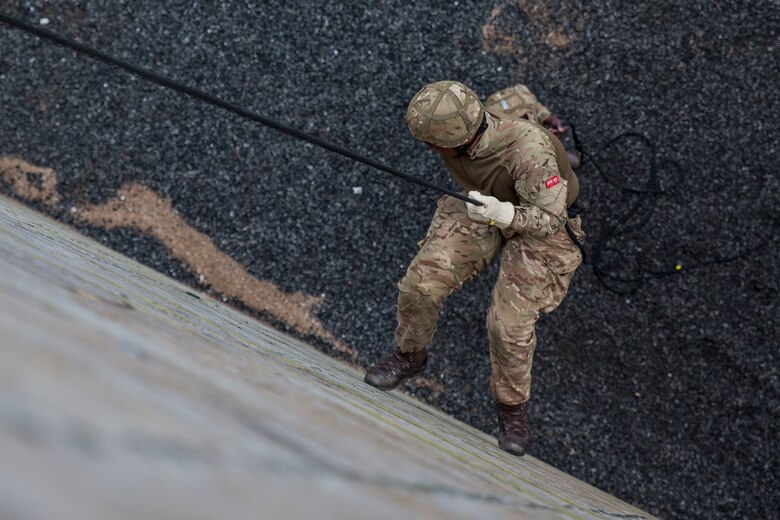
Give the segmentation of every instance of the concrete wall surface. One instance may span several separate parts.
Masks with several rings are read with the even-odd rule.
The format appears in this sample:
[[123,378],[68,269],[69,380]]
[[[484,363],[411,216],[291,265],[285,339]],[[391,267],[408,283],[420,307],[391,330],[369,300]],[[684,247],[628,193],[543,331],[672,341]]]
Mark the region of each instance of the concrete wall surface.
[[10,200],[0,198],[0,519],[244,518],[512,518],[517,519],[646,518],[650,516],[531,457],[519,459],[500,451],[492,438],[402,394],[381,392],[365,385],[357,371],[204,295],[198,294]]

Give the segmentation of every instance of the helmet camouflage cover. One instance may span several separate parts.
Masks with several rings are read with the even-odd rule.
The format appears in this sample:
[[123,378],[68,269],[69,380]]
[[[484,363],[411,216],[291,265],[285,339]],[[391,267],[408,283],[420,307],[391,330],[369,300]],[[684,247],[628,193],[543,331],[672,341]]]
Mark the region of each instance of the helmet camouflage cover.
[[455,148],[467,143],[476,135],[484,116],[484,108],[478,96],[469,88],[457,81],[439,81],[424,86],[412,99],[407,110],[406,119],[411,133],[416,139],[445,148]]

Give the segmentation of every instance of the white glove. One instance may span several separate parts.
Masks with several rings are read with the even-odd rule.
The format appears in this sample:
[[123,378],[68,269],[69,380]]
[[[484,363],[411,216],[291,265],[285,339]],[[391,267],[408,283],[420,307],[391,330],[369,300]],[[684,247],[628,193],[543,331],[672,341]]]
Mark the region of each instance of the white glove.
[[513,221],[515,214],[515,210],[512,202],[501,202],[495,197],[483,195],[477,191],[471,191],[467,196],[484,204],[481,206],[476,206],[470,203],[466,203],[468,215],[471,219],[477,222],[495,224],[498,228],[503,229],[509,226]]

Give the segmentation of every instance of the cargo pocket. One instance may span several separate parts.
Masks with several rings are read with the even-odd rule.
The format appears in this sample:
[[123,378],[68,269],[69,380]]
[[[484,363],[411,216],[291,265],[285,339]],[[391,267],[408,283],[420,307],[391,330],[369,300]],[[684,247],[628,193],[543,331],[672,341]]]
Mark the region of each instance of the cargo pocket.
[[[573,272],[582,262],[582,256],[580,250],[568,234],[565,227],[561,227],[550,240],[548,240],[542,253],[544,257],[548,269],[558,275],[562,275]],[[572,225],[573,230],[578,239],[582,240],[585,236],[578,225]]]
[[573,245],[574,250],[567,251],[560,254],[546,256],[547,266],[554,274],[561,275],[570,273],[577,269],[582,262],[582,256],[576,245]]
[[446,203],[446,199],[451,197],[444,195],[437,200],[437,207],[431,222],[423,239],[417,242],[418,249],[421,249],[434,233],[440,226],[444,217],[443,215],[442,206]]

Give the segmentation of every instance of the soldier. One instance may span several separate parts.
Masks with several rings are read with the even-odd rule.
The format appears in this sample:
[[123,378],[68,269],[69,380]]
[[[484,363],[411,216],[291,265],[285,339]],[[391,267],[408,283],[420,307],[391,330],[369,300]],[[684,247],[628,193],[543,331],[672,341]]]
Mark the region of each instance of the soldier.
[[485,107],[473,91],[457,81],[441,81],[424,86],[413,98],[407,110],[407,122],[412,135],[440,154],[454,180],[483,206],[470,205],[450,196],[441,197],[426,237],[398,287],[396,349],[367,371],[365,382],[386,391],[424,370],[427,360],[427,347],[433,337],[439,312],[445,299],[484,269],[501,250],[500,268],[487,317],[491,368],[491,387],[497,401],[500,447],[522,457],[532,442],[525,405],[530,397],[532,357],[536,343],[535,324],[541,313],[553,311],[561,302],[582,256],[565,227],[579,239],[584,238],[579,217],[570,218],[567,209],[578,196],[578,182],[570,167],[565,150],[553,133],[537,123],[500,111],[500,96],[495,105]]

